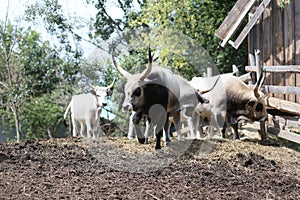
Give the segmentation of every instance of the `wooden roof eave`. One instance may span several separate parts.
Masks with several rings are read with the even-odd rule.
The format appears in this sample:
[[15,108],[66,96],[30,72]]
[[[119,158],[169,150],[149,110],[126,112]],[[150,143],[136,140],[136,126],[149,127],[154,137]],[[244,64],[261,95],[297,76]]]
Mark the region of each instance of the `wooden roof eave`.
[[233,41],[229,41],[230,39],[235,33],[243,19],[252,7],[254,4],[256,0],[238,0],[225,19],[215,34],[216,36],[222,40],[221,46],[223,47],[225,46],[227,42],[237,49],[251,30],[258,20],[270,2],[272,0],[263,0],[257,9],[253,16],[244,28],[240,34],[234,42]]

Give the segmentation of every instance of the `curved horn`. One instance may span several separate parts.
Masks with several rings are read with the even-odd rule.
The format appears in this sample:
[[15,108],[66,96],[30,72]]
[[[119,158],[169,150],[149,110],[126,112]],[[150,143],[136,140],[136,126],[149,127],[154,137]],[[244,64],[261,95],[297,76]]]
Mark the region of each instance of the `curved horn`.
[[112,60],[114,65],[121,74],[127,79],[129,79],[132,75],[121,67],[119,66],[114,57],[114,49],[112,52]]
[[254,94],[257,99],[260,95],[259,92],[258,93],[260,87],[264,80],[264,73],[262,72],[261,71],[259,79],[256,84],[254,88]]
[[145,70],[144,71],[140,78],[140,80],[143,80],[148,77],[152,69],[152,59],[150,46],[149,44],[148,51],[148,57],[149,57],[147,69]]
[[107,85],[106,89],[107,89],[111,88],[114,84],[115,80],[115,77],[113,81],[108,87]]
[[89,83],[87,84],[93,89],[97,88],[96,87]]

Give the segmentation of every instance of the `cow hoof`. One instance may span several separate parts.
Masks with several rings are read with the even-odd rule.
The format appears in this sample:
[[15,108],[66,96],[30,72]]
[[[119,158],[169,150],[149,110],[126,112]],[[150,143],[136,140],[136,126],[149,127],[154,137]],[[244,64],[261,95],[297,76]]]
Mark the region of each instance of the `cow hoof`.
[[148,144],[148,138],[145,138],[145,144]]
[[146,139],[144,138],[138,138],[139,143],[141,144],[145,144]]
[[160,145],[159,147],[155,147],[156,152],[157,151],[161,150],[161,149]]
[[166,141],[166,146],[169,146],[171,143],[171,141]]
[[184,138],[180,135],[178,135],[178,141],[184,141]]

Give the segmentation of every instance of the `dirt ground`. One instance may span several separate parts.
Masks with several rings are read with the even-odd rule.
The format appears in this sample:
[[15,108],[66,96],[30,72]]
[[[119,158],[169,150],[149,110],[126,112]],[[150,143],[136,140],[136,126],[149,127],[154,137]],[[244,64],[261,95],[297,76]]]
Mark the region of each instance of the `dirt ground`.
[[103,138],[96,140],[88,140],[80,138],[68,138],[64,139],[54,139],[46,141],[29,141],[19,144],[0,144],[0,199],[248,199],[300,199],[300,152],[282,146],[276,141],[271,141],[267,144],[261,145],[257,139],[246,139],[238,141],[229,139],[191,140],[177,143],[175,138],[170,146],[165,146],[159,151],[154,151],[154,139],[150,139],[150,144],[140,145],[137,141],[124,138]]

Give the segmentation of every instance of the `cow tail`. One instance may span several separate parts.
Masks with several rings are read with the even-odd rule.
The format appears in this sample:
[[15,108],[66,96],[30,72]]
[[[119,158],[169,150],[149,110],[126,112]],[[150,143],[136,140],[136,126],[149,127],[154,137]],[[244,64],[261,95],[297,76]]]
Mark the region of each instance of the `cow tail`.
[[68,126],[66,119],[68,112],[71,106],[71,102],[73,101],[71,101],[68,106],[64,114],[64,122],[65,126]]
[[100,118],[101,112],[102,111],[102,107],[100,107],[102,106],[98,107],[96,112],[95,119],[97,122]]
[[219,80],[220,78],[220,74],[217,79],[211,88],[206,90],[199,90],[197,91],[201,94],[204,94],[210,92],[213,88],[214,90],[214,88]]
[[199,93],[196,91],[195,93],[197,98],[199,102],[203,104],[204,103],[209,103],[209,100],[205,98]]

